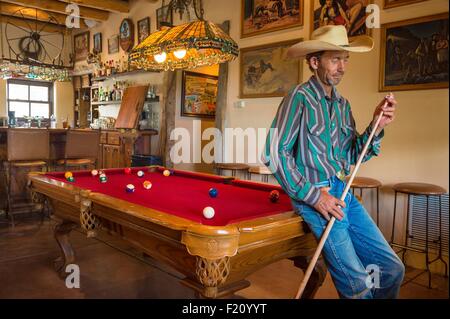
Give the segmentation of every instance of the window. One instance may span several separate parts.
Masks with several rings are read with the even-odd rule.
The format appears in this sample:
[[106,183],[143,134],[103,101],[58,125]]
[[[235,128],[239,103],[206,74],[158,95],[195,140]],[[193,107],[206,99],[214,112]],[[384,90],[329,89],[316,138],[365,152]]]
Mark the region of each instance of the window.
[[8,110],[14,113],[15,118],[36,117],[42,117],[48,120],[53,113],[53,84],[49,82],[42,82],[23,80],[8,80]]

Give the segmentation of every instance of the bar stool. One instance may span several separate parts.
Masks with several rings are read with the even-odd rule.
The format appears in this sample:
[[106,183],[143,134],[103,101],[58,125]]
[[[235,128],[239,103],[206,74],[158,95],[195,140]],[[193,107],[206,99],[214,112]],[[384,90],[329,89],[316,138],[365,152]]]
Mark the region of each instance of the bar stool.
[[[429,265],[441,259],[445,266],[445,275],[447,278],[447,264],[442,257],[442,240],[441,236],[442,232],[441,228],[442,224],[441,220],[442,216],[441,196],[446,194],[446,190],[439,186],[431,184],[421,183],[399,183],[392,186],[395,192],[394,203],[393,221],[390,245],[393,247],[401,248],[402,256],[402,260],[404,260],[406,250],[410,250],[422,253],[425,253],[426,265],[426,272],[428,272],[428,281],[429,279],[428,287],[431,288],[431,273],[429,267]],[[408,246],[408,239],[413,237],[409,233],[409,221],[410,199],[410,195],[421,196],[426,196],[426,208],[425,212],[426,216],[425,228],[425,249],[419,249]],[[428,257],[429,247],[428,233],[429,227],[429,196],[438,196],[439,200],[439,250],[438,257],[430,262]],[[402,193],[408,196],[407,206],[406,227],[406,233],[405,240],[403,245],[394,242],[397,196],[398,193]]]
[[[49,135],[49,131],[45,129],[16,129],[10,128],[7,133],[7,159],[4,163],[7,199],[7,205],[6,212],[11,221],[13,227],[15,226],[14,217],[14,194],[12,193],[13,179],[13,171],[17,171],[20,169],[26,169],[30,170],[35,169],[44,170],[48,170],[48,163],[50,156],[49,146],[50,140]],[[42,205],[41,213],[44,211],[45,205]],[[15,179],[18,186],[19,185],[17,176],[17,174]]]
[[273,174],[267,166],[253,166],[248,169],[248,179],[251,180],[252,174],[255,174],[260,175],[262,182],[268,183],[269,179],[269,175],[270,176]]
[[241,163],[216,163],[214,166],[216,170],[218,175],[222,175],[223,170],[230,170],[232,174],[233,177],[235,177],[238,171],[245,172],[245,176],[248,177],[248,170],[250,167],[249,165]]
[[89,168],[89,166],[96,168],[99,149],[100,133],[95,130],[68,130],[66,134],[65,156],[64,159],[56,160],[56,165],[64,167],[64,170],[78,168],[78,169]]
[[[363,194],[363,190],[366,189],[372,190],[375,189],[376,191],[376,221],[377,227],[379,224],[379,190],[382,185],[383,184],[379,181],[375,179],[366,177],[355,177],[351,186],[353,194],[354,194],[355,189],[359,189],[360,191],[360,197],[362,201]],[[347,178],[347,182],[348,180],[350,178]]]

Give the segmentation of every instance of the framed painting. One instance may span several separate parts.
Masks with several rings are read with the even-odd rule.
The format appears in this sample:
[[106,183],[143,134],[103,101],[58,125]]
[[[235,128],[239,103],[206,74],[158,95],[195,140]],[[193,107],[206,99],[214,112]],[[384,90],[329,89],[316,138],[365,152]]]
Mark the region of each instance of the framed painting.
[[372,30],[366,27],[366,19],[370,13],[366,13],[366,6],[374,2],[371,0],[311,0],[311,15],[310,19],[311,23],[311,33],[319,27],[327,25],[344,25],[347,30],[347,34],[349,38],[360,35],[370,35]]
[[241,17],[241,38],[243,38],[265,33],[294,27],[302,26],[304,21],[304,0],[286,0],[282,1],[264,0],[242,0]]
[[448,12],[441,14],[428,16],[381,25],[381,39],[379,89],[381,91],[389,91],[448,88],[449,75],[448,74],[449,32]]
[[112,54],[120,52],[119,51],[119,35],[115,35],[108,39],[108,54]]
[[287,51],[290,46],[302,40],[300,39],[269,44],[241,49],[240,56],[240,98],[282,97],[294,86],[298,84],[301,78],[301,65],[299,59],[287,59]]
[[133,48],[134,44],[135,37],[134,31],[134,27],[133,23],[131,19],[124,19],[121,24],[120,27],[120,34],[119,32],[120,38],[120,47],[126,52],[128,52]]
[[138,33],[138,43],[140,43],[144,41],[150,34],[150,19],[151,18],[147,17],[143,19],[138,21],[137,25]]
[[173,13],[168,4],[156,10],[157,24],[157,28],[159,31],[162,25],[162,24],[166,24],[173,25]]
[[426,1],[428,0],[384,0],[383,5],[383,9],[385,9],[402,6],[420,2]]
[[181,108],[181,116],[209,118],[214,118],[216,110],[216,103],[218,87],[218,77],[199,73],[184,71],[183,74],[182,85]]
[[95,33],[93,37],[93,51],[96,55],[97,54],[102,52],[102,33]]
[[84,60],[88,57],[90,48],[90,32],[88,31],[75,35],[74,38],[74,47],[75,61],[80,61]]

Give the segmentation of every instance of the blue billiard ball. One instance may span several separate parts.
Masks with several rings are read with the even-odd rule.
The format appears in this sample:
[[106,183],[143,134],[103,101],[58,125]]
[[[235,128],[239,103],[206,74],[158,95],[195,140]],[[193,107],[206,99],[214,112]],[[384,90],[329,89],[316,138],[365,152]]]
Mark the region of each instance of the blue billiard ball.
[[126,187],[126,192],[129,193],[133,193],[135,190],[135,188],[133,184],[128,184]]
[[217,197],[218,193],[218,190],[215,188],[211,188],[210,187],[209,192],[210,197],[214,198]]

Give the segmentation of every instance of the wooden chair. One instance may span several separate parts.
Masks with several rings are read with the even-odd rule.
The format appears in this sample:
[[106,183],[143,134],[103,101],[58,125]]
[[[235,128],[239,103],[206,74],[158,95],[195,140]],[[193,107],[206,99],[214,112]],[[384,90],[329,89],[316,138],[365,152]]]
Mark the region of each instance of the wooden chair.
[[222,175],[223,171],[226,170],[230,170],[233,177],[237,177],[236,176],[239,171],[243,172],[245,177],[247,178],[248,177],[248,173],[249,165],[241,163],[215,163],[214,166],[215,170],[216,170],[218,175]]
[[249,179],[250,180],[251,180],[252,174],[256,174],[260,176],[261,177],[261,181],[267,183],[269,182],[269,176],[271,176],[273,174],[267,166],[252,166],[248,169]]
[[[368,190],[376,190],[376,223],[378,227],[379,225],[379,190],[382,185],[383,184],[379,181],[375,179],[366,177],[355,177],[351,186],[353,194],[355,195],[355,189],[359,189],[360,190],[360,194],[359,195],[362,203],[363,194],[363,190],[367,189]],[[347,180],[348,182],[348,177]]]
[[[7,206],[6,211],[7,215],[11,220],[13,226],[15,225],[14,220],[15,209],[14,205],[17,204],[14,197],[18,197],[13,192],[13,188],[20,188],[21,183],[27,185],[23,180],[27,178],[22,177],[22,182],[18,174],[12,174],[22,170],[48,170],[48,165],[50,150],[50,145],[49,131],[45,129],[16,129],[10,128],[7,133],[7,160],[3,163],[4,167],[5,175],[7,199]],[[26,202],[24,207],[30,206],[31,202]],[[13,176],[16,183],[13,186]],[[40,209],[44,210],[44,204]],[[25,194],[27,191],[19,192]],[[29,209],[23,212],[30,212]]]
[[[442,209],[441,196],[445,195],[447,191],[443,188],[437,185],[424,183],[416,183],[409,182],[405,183],[399,183],[392,186],[395,193],[394,198],[394,205],[392,231],[390,241],[391,247],[400,248],[398,252],[402,252],[402,259],[404,263],[406,250],[410,250],[425,254],[425,272],[428,272],[428,287],[431,288],[431,273],[429,265],[439,260],[445,265],[445,277],[447,277],[448,271],[448,266],[442,255]],[[411,196],[422,196],[426,199],[424,213],[425,217],[425,229],[420,230],[425,234],[424,248],[413,247],[409,244],[409,240],[413,238],[409,232],[410,228],[409,221],[410,223],[410,202]],[[395,227],[396,219],[397,197],[398,194],[407,194],[407,200],[406,223],[405,229],[406,233],[403,244],[395,242]],[[430,261],[429,257],[430,243],[429,234],[432,229],[438,232],[438,240],[433,242],[438,245],[438,256],[434,259]],[[438,198],[439,204],[438,213],[439,219],[438,223],[429,221],[430,207],[429,199],[434,196]],[[410,280],[410,281],[417,277],[417,276]]]
[[65,157],[56,161],[57,165],[64,168],[64,170],[77,168],[80,169],[87,169],[90,167],[95,168],[97,164],[97,160],[100,140],[100,132],[93,130],[68,130],[66,134]]

